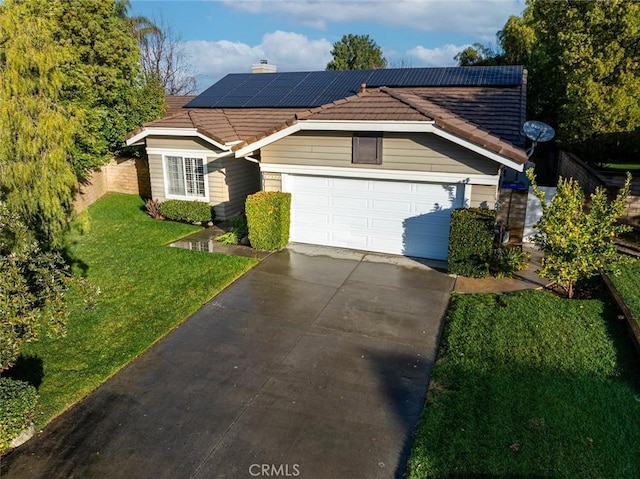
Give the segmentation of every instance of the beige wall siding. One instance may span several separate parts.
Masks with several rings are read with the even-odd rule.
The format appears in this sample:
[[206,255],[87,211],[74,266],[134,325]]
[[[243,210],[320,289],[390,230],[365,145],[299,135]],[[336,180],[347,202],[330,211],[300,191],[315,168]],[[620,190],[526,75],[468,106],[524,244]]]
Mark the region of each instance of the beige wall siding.
[[227,192],[227,200],[224,204],[224,220],[244,212],[246,196],[254,193],[260,190],[260,173],[258,164],[247,160],[228,157],[224,159],[225,175],[225,185]]
[[209,202],[214,208],[214,213],[216,218],[223,219],[225,218],[225,204],[228,199],[228,191],[225,179],[224,162],[224,158],[216,158],[208,157],[206,165],[207,174],[206,175],[209,191]]
[[182,149],[213,151],[217,152],[220,151],[210,144],[196,137],[192,138],[188,137],[156,136],[149,136],[146,140],[146,146],[149,148],[164,148],[177,150]]
[[[209,201],[214,207],[215,214],[224,217],[225,213],[224,203],[228,200],[228,193],[225,178],[223,160],[222,158],[218,158],[206,157],[206,170],[207,168],[206,180],[208,184],[209,196]],[[149,154],[149,173],[151,186],[152,198],[161,201],[166,200],[164,172],[163,174],[162,154]]]
[[361,168],[368,168],[410,170],[429,172],[482,174],[497,175],[499,164],[455,144],[431,134],[413,133],[409,134],[393,133],[385,133],[383,140],[383,159],[381,165],[352,165],[351,160],[352,133],[348,132],[299,132],[278,141],[261,149],[261,158],[264,163]]
[[265,191],[282,191],[282,182],[280,173],[262,173],[262,189]]
[[151,187],[152,198],[159,201],[165,201],[165,192],[162,161],[162,156],[157,154],[148,154],[149,172]]
[[470,207],[478,207],[490,209],[494,209],[497,199],[497,192],[498,188],[497,186],[479,185],[472,185]]

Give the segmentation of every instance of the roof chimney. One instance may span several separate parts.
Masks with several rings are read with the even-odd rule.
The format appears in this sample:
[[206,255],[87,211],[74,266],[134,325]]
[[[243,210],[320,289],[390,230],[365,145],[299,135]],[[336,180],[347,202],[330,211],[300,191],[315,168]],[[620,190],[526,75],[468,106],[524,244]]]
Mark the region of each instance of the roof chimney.
[[252,73],[256,74],[259,73],[275,73],[276,71],[276,66],[274,65],[270,65],[266,59],[260,60],[260,64],[253,64],[251,67]]
[[360,87],[359,93],[366,93],[367,91],[367,87],[366,83],[362,83]]

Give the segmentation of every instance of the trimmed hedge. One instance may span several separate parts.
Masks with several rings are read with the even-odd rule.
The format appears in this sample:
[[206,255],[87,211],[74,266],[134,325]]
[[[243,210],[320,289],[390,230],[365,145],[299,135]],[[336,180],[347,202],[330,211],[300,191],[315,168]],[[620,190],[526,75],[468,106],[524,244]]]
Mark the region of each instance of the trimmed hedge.
[[262,191],[246,197],[246,212],[249,234],[249,239],[253,248],[272,251],[279,250],[285,247],[289,240],[291,197],[291,193]]
[[160,203],[160,211],[161,215],[170,220],[191,223],[205,223],[212,220],[212,216],[211,207],[208,203],[199,201],[173,200],[168,200]]
[[12,440],[18,436],[21,432],[28,428],[35,418],[36,407],[38,398],[36,390],[33,386],[26,382],[12,379],[7,377],[2,377],[0,380],[0,451],[6,450],[9,446]]
[[492,255],[496,215],[495,211],[479,208],[461,208],[453,211],[451,221],[448,254],[448,263],[449,273],[472,277],[486,277],[489,273]]

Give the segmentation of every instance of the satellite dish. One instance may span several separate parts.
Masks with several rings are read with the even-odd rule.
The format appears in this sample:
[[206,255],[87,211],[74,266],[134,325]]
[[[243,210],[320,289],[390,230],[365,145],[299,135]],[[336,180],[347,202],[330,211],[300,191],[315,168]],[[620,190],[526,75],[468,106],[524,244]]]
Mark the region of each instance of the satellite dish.
[[523,123],[523,130],[526,136],[532,141],[532,146],[526,151],[528,159],[532,155],[538,142],[546,142],[550,140],[555,136],[555,132],[553,128],[545,123],[539,121],[531,120]]

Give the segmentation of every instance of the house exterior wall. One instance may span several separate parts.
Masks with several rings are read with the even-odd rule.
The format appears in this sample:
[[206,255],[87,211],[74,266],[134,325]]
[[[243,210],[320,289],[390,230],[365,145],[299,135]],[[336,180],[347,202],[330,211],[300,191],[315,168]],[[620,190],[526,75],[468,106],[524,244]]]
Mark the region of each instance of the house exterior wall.
[[246,196],[259,191],[261,187],[259,165],[253,162],[247,160],[230,157],[224,158],[224,173],[227,192],[227,200],[224,204],[224,218],[226,219],[244,212]]
[[162,153],[157,150],[166,150],[166,154],[170,154],[172,150],[178,152],[182,150],[200,152],[206,159],[206,179],[208,186],[209,202],[213,207],[216,219],[225,220],[244,211],[245,196],[260,190],[260,176],[258,164],[242,159],[237,159],[231,156],[217,157],[207,155],[219,153],[214,147],[196,138],[168,137],[147,137],[147,148],[155,153],[148,153],[149,163],[149,173],[152,197],[160,201],[166,200],[165,183]]
[[477,207],[489,209],[494,209],[497,201],[498,186],[482,185],[472,185],[471,197],[469,207]]
[[352,134],[348,132],[299,132],[261,148],[261,160],[265,163],[295,165],[408,170],[427,172],[497,175],[499,165],[495,162],[432,134],[408,133],[384,133],[383,142],[383,156],[381,165],[360,165],[351,163],[352,153]]

